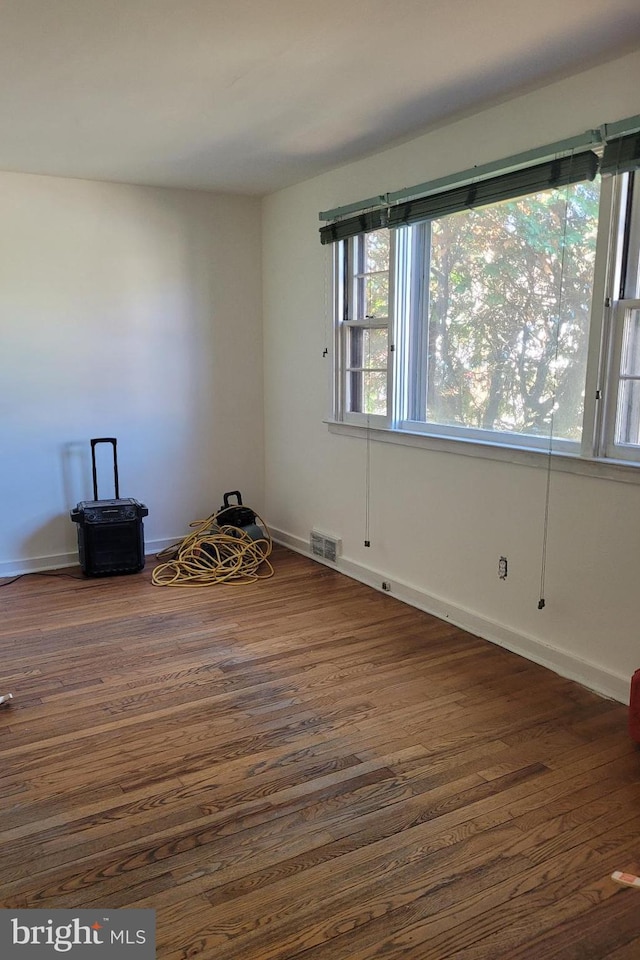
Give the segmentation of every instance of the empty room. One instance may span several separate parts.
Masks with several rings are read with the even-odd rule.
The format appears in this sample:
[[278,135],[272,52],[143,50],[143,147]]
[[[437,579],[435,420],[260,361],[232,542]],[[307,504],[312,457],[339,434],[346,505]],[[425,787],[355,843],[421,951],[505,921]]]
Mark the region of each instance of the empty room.
[[640,12],[637,0],[509,0],[309,2],[305,0],[10,0],[0,5],[0,945],[0,957],[93,956],[214,960],[638,960],[640,945]]

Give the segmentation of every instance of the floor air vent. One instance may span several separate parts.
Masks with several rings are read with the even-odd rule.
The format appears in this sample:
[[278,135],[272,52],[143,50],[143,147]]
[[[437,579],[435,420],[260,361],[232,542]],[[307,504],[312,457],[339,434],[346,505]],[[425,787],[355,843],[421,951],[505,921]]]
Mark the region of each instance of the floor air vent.
[[335,563],[340,553],[341,541],[337,539],[316,531],[312,531],[310,537],[311,554],[315,557],[333,562]]

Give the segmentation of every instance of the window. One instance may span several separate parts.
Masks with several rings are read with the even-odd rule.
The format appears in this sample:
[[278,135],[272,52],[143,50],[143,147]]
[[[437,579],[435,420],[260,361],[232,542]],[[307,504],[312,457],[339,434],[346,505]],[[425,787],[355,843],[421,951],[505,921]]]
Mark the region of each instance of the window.
[[605,456],[625,460],[640,460],[640,173],[619,178],[616,216],[614,220],[617,236],[613,251],[611,270],[612,274],[610,303],[611,327],[609,342],[608,386],[605,422],[603,428],[603,452]]
[[341,298],[342,314],[340,352],[344,359],[340,392],[350,413],[387,417],[390,367],[389,363],[390,271],[394,239],[388,230],[378,230],[353,237],[345,250],[343,263],[345,280],[344,293]]
[[409,229],[418,234],[410,240],[419,248],[420,281],[425,291],[419,308],[406,321],[416,329],[413,339],[424,338],[424,345],[408,355],[409,385],[408,426],[418,428],[422,423],[437,431],[461,430],[486,439],[508,435],[533,445],[550,437],[565,441],[581,442],[590,307],[593,287],[598,217],[599,187],[598,181],[544,192],[474,210],[461,212]]
[[591,153],[596,165],[572,172],[559,185],[527,190],[526,178],[514,189],[513,173],[500,178],[499,191],[488,188],[475,204],[457,200],[453,190],[370,214],[361,230],[345,221],[332,225],[336,264],[336,421],[517,448],[549,450],[585,457],[640,461],[640,172],[614,170],[597,175],[605,164]]

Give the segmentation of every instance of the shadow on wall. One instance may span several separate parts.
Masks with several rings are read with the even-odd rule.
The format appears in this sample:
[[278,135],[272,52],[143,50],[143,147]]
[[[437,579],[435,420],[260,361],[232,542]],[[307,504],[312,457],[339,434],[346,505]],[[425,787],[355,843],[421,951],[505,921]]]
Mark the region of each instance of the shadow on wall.
[[88,441],[70,441],[59,446],[59,465],[61,478],[63,503],[68,505],[68,510],[54,516],[32,529],[30,533],[23,538],[21,556],[27,558],[37,557],[42,560],[53,559],[67,560],[67,554],[77,555],[77,538],[76,527],[70,519],[70,510],[79,501],[93,498],[90,446]]
[[[36,557],[39,567],[50,566],[55,567],[58,563],[63,564],[69,562],[69,555],[77,556],[77,533],[68,513],[64,513],[54,517],[32,530],[32,532],[22,540],[22,551],[21,556],[28,560]],[[64,553],[60,553],[60,544],[64,544]]]

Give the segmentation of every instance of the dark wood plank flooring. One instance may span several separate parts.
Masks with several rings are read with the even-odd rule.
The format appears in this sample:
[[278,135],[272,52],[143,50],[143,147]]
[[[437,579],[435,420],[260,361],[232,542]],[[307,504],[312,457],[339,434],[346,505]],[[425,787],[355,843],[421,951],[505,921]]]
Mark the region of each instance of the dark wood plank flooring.
[[640,752],[626,734],[626,709],[548,671],[279,547],[274,550],[275,578],[248,586],[229,585],[190,589],[152,587],[151,564],[139,576],[102,579],[27,577],[0,590],[0,692],[13,691],[16,704],[0,711],[0,903],[5,907],[154,907],[157,915],[157,956],[163,960],[200,956],[204,960],[366,960],[373,957],[472,960],[628,960],[640,958],[640,892],[616,886],[609,877],[614,869],[640,873]]

